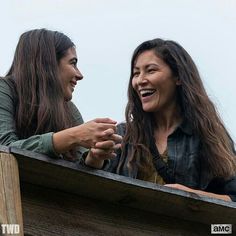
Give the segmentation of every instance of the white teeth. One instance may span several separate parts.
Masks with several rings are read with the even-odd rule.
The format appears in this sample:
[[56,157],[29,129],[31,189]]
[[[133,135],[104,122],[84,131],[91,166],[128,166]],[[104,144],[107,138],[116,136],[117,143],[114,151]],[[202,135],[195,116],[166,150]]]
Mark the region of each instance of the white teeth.
[[156,91],[153,89],[142,89],[144,90],[140,90],[141,97],[142,96],[146,94],[152,94]]

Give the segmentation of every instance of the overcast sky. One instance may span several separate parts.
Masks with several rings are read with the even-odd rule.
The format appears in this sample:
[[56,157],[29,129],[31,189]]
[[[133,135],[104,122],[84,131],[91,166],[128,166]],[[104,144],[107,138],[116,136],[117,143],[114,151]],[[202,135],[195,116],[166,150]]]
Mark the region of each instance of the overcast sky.
[[141,42],[158,37],[177,41],[188,51],[198,66],[201,75],[209,95],[216,105],[222,118],[236,142],[236,78],[235,74],[236,64],[236,0],[230,0],[5,0],[0,3],[1,12],[0,19],[1,38],[0,51],[0,75],[4,75],[9,68],[12,61],[15,48],[20,35],[25,31],[35,28],[46,28],[63,32],[73,40],[77,47],[77,52],[79,59],[78,65],[85,78],[79,82],[73,96],[73,101],[82,113],[85,121],[98,117],[110,117],[120,122],[124,120],[124,112],[127,99],[127,87],[130,70],[130,59],[133,51]]

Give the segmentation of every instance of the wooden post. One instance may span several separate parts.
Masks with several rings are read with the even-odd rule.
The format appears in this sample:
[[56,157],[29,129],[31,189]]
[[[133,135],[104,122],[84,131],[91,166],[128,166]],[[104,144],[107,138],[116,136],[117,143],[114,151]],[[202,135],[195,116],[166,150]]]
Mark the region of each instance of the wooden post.
[[7,235],[9,234],[23,236],[23,224],[22,213],[21,200],[20,189],[19,174],[17,161],[14,156],[8,153],[0,153],[0,232],[3,235]]

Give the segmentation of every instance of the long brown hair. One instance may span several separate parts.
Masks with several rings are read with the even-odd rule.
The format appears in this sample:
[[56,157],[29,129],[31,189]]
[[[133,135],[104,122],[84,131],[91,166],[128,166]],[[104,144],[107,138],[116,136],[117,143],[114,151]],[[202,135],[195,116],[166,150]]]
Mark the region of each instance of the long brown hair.
[[[131,152],[127,155],[129,156],[128,167],[131,172],[133,168],[138,168],[142,171],[147,173],[151,168],[151,155],[147,155],[147,151],[150,146],[150,140],[153,135],[153,130],[155,126],[154,118],[152,113],[144,112],[139,98],[132,86],[133,68],[138,56],[143,52],[149,50],[153,50],[157,56],[161,58],[171,69],[173,74],[181,81],[181,86],[177,86],[178,102],[181,109],[182,116],[192,127],[194,132],[199,136],[202,143],[202,149],[201,156],[204,160],[205,164],[209,166],[209,170],[213,176],[217,176],[227,178],[235,174],[236,169],[236,165],[234,145],[233,141],[220,118],[214,105],[208,96],[204,87],[197,68],[191,57],[184,48],[174,41],[158,39],[147,41],[138,46],[134,51],[131,62],[131,71],[128,89],[128,102],[126,108],[126,133],[124,137],[124,143],[131,143]],[[118,173],[124,162],[126,154],[124,150],[118,167]]]
[[12,83],[16,94],[15,98],[16,102],[16,127],[18,138],[27,138],[33,135],[46,133],[47,132],[56,132],[72,126],[71,119],[71,115],[67,103],[64,98],[62,85],[59,78],[58,65],[59,60],[66,55],[66,52],[69,48],[74,47],[74,43],[65,35],[62,33],[45,29],[36,29],[23,33],[20,37],[15,53],[13,61],[7,76]]

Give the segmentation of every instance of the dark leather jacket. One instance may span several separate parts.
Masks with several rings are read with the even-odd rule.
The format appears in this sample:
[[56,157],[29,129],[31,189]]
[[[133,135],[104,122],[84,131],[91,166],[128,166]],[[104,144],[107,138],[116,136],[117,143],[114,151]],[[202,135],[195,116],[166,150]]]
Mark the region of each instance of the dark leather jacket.
[[[225,180],[221,178],[213,178],[210,173],[207,167],[204,163],[204,158],[201,158],[200,151],[201,153],[201,141],[199,137],[195,134],[187,122],[183,122],[168,138],[167,142],[168,158],[168,174],[170,177],[172,183],[178,183],[187,186],[191,188],[198,189],[215,193],[229,195],[233,201],[236,201],[236,177],[233,177],[228,180]],[[112,159],[109,163],[105,168],[107,171],[118,174],[133,178],[137,178],[138,170],[135,170],[130,174],[127,167],[128,158],[126,156],[125,163],[119,173],[118,173],[117,168],[121,154],[119,151],[116,158]],[[123,123],[118,125],[117,130],[120,135],[124,136],[125,132],[125,124]],[[126,144],[126,148],[129,148],[130,144]],[[151,148],[156,149],[156,146]]]

